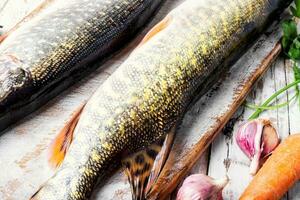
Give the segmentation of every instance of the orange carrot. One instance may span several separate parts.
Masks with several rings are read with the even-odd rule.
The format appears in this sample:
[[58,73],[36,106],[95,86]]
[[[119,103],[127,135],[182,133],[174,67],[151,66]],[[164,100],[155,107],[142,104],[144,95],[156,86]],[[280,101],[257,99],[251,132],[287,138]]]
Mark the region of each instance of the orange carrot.
[[296,181],[300,179],[300,134],[296,134],[290,136],[286,139],[278,146],[270,157],[255,176],[240,198],[240,200],[273,200],[280,199]]

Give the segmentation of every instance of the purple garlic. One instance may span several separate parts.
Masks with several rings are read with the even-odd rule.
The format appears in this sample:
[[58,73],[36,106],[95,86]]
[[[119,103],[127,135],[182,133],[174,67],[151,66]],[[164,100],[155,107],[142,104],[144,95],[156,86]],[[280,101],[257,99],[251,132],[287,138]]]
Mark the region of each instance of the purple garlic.
[[259,168],[262,159],[271,154],[271,153],[278,145],[280,140],[276,131],[269,120],[265,119],[256,119],[245,123],[241,125],[238,129],[236,136],[236,141],[241,150],[251,159],[250,170],[250,174],[255,175]]
[[222,200],[222,191],[229,181],[228,177],[226,176],[225,178],[217,180],[203,174],[194,174],[186,178],[178,192],[176,200]]

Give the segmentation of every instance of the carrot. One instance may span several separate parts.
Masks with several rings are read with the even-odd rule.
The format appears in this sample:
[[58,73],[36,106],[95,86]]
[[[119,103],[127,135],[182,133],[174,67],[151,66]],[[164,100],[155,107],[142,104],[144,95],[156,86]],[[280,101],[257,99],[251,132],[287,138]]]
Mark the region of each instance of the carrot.
[[271,200],[280,199],[288,190],[300,177],[300,134],[296,134],[290,136],[286,139],[278,146],[270,157],[255,176],[240,198],[240,200]]

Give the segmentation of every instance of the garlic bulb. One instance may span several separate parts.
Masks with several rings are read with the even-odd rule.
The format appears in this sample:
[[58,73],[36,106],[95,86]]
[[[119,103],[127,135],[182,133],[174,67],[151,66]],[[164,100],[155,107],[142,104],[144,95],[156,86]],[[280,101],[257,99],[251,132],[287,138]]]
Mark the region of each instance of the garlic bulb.
[[261,159],[268,155],[276,148],[279,143],[279,138],[277,133],[275,129],[272,125],[270,121],[266,119],[255,119],[241,125],[238,130],[236,136],[236,141],[241,150],[251,159],[250,170],[250,174],[254,175],[259,170],[260,164]]
[[222,198],[222,189],[226,186],[229,181],[228,177],[226,176],[225,178],[217,180],[203,174],[195,174],[186,178],[178,192],[176,200],[221,200]]

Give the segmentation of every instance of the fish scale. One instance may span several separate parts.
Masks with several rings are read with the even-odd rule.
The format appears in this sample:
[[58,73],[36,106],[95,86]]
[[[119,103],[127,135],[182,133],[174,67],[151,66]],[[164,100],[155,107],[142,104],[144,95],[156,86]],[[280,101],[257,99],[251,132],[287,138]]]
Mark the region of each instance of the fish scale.
[[[237,47],[243,46],[245,42],[249,43],[267,23],[276,11],[282,10],[288,2],[283,0],[228,0],[218,1],[196,0],[188,0],[168,15],[170,22],[167,27],[158,33],[148,41],[138,47],[129,57],[99,88],[88,102],[81,115],[74,133],[74,139],[62,164],[57,171],[55,176],[46,182],[33,199],[52,199],[47,197],[55,194],[57,199],[85,199],[89,197],[96,183],[109,173],[113,167],[112,162],[119,162],[125,158],[124,154],[128,155],[151,145],[169,133],[173,127],[177,125],[192,101],[196,98],[198,91],[207,89],[202,87],[206,80],[214,75],[217,70],[221,70],[222,63],[242,52]],[[59,193],[55,190],[64,187]]]
[[[109,56],[116,51],[131,39],[134,35],[148,20],[163,1],[164,0],[111,0],[107,1],[99,0],[70,0],[55,2],[44,12],[31,19],[9,35],[0,45],[0,130],[5,128],[10,124],[36,109],[66,88],[96,68],[88,65],[97,60],[102,60]],[[16,84],[22,80],[21,84]]]

